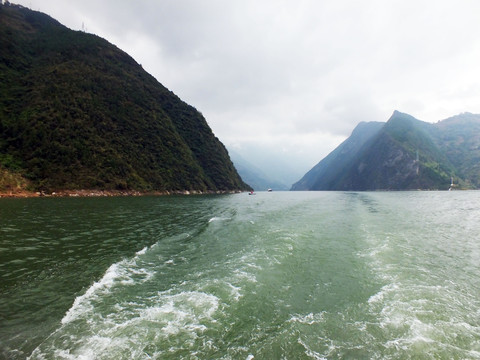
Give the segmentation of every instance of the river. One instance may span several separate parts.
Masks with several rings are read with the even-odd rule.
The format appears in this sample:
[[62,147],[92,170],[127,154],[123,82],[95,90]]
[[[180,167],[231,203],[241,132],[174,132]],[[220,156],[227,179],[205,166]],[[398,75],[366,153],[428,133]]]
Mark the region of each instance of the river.
[[470,191],[444,192],[259,192],[255,194],[96,198],[56,198],[0,199],[0,358],[9,359],[368,359],[480,359],[480,192]]

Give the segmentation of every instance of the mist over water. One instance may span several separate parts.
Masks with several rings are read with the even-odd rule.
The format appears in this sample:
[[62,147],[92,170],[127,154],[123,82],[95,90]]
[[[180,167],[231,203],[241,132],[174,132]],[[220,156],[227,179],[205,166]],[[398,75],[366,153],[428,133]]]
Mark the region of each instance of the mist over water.
[[339,192],[282,192],[212,196],[122,198],[0,199],[0,358],[16,359],[347,359],[480,359],[480,192],[444,192],[345,193]]

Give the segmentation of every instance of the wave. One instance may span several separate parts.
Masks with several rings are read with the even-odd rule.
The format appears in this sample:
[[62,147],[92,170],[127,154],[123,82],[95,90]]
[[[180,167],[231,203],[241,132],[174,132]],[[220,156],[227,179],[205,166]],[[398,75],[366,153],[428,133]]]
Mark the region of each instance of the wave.
[[226,221],[231,220],[231,218],[221,217],[213,217],[211,218],[210,218],[208,222],[210,223],[218,221]]
[[137,252],[133,259],[123,260],[110,266],[107,270],[102,278],[97,282],[90,286],[84,294],[76,297],[73,304],[61,321],[62,324],[66,324],[75,320],[81,316],[93,310],[92,302],[96,299],[103,295],[110,293],[112,288],[116,286],[127,286],[145,282],[151,279],[154,274],[154,271],[141,267],[137,265],[138,258],[146,253],[147,247]]
[[[170,352],[181,354],[187,349],[198,348],[198,343],[207,343],[214,354],[216,345],[205,334],[212,331],[217,332],[220,320],[225,317],[224,311],[228,306],[239,302],[243,295],[245,282],[249,283],[253,280],[245,273],[246,264],[241,265],[239,271],[236,263],[226,263],[233,266],[232,271],[216,277],[211,272],[217,268],[207,268],[201,272],[192,271],[190,266],[184,261],[179,260],[183,255],[179,253],[169,260],[160,242],[149,248],[144,248],[136,252],[132,259],[125,259],[110,266],[99,280],[95,282],[82,294],[76,297],[71,307],[66,313],[61,321],[60,327],[35,349],[30,358],[32,360],[53,357],[60,359],[127,358],[157,358],[165,356],[171,356]],[[188,276],[165,282],[161,280],[178,270],[172,269],[175,263],[180,270],[187,269]],[[159,291],[158,287],[165,286],[165,290]]]

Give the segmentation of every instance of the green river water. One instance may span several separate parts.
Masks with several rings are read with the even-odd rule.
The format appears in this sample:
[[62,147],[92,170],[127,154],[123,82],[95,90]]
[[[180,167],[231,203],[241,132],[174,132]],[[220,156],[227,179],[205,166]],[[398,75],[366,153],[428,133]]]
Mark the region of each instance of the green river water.
[[454,191],[448,192],[259,192],[255,195],[133,197],[0,199],[0,358],[9,359],[391,359],[480,359],[480,191]]

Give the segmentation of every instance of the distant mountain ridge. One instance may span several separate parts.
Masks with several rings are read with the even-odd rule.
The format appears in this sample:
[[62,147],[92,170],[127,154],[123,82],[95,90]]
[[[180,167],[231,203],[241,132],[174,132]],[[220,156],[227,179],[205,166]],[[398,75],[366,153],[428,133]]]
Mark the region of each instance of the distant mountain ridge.
[[98,36],[68,29],[47,15],[17,5],[0,3],[0,191],[13,190],[17,187],[27,187],[32,190],[79,189],[125,189],[169,191],[182,190],[215,191],[249,189],[236,171],[223,144],[216,138],[202,115],[193,107],[185,103],[146,72],[130,56]]
[[235,167],[242,178],[245,182],[249,184],[252,188],[258,191],[265,191],[271,189],[277,191],[282,191],[289,190],[289,186],[277,180],[272,179],[261,170],[254,165],[250,162],[244,159],[240,154],[235,151],[230,149],[229,153]]
[[401,190],[424,189],[449,189],[452,176],[458,188],[478,188],[480,184],[480,115],[466,113],[432,124],[418,120],[407,114],[396,111],[386,123],[371,122],[359,124],[347,139],[292,186],[292,190]]

